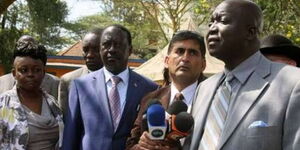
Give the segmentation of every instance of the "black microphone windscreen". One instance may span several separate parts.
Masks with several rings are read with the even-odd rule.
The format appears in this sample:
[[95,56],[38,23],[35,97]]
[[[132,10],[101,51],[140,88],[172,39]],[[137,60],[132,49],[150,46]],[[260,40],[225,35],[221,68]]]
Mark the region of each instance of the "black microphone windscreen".
[[192,116],[193,115],[188,114],[190,113],[184,112],[180,112],[182,113],[177,114],[174,122],[175,126],[179,131],[183,132],[187,132],[191,129],[194,124],[194,120]]
[[174,102],[168,107],[167,112],[172,115],[176,115],[181,112],[186,112],[188,108],[188,107],[183,101],[179,100],[174,100],[176,101],[172,101]]

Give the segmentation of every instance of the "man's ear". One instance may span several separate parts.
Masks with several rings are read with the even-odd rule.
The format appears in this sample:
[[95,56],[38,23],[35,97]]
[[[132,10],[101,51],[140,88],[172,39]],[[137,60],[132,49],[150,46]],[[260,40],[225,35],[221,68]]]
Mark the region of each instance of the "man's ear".
[[258,29],[256,27],[252,26],[250,26],[249,28],[248,26],[248,31],[247,38],[248,40],[252,40],[256,38],[257,38]]
[[297,62],[294,60],[291,59],[287,61],[287,64],[294,66],[297,66]]
[[11,71],[13,76],[14,78],[16,74],[16,69],[13,67]]
[[132,51],[132,46],[130,46],[128,50],[129,50],[129,57],[131,55]]
[[167,68],[168,68],[169,61],[168,63],[169,60],[169,57],[167,55],[164,60],[164,67]]

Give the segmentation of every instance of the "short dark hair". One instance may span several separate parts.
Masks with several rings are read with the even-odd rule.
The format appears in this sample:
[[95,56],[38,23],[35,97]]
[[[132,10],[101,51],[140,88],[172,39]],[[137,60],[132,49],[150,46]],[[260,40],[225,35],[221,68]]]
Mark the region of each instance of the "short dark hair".
[[13,60],[17,57],[19,56],[24,57],[30,57],[34,59],[40,59],[43,63],[45,67],[47,60],[47,52],[46,48],[42,45],[39,45],[33,42],[27,42],[27,43],[19,47],[16,47],[13,54]]
[[200,47],[200,51],[203,58],[205,58],[206,48],[204,40],[204,37],[197,33],[197,32],[186,30],[181,30],[179,31],[175,33],[174,33],[169,45],[168,50],[168,54],[170,53],[174,43],[179,41],[188,40],[192,40],[196,41],[199,45]]
[[94,28],[87,32],[87,34],[91,33],[101,37],[103,30],[103,28],[97,28],[99,27],[95,28]]
[[129,46],[132,46],[132,37],[130,31],[125,27],[119,24],[112,24],[114,25],[110,25],[106,27],[103,31],[106,29],[110,27],[114,27],[119,29],[125,32],[126,33]]

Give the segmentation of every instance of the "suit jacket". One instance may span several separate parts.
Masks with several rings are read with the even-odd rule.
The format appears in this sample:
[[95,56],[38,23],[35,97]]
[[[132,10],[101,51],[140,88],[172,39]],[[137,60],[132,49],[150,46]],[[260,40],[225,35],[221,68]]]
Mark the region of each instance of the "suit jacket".
[[[220,145],[219,149],[226,150],[293,150],[300,149],[300,75],[300,70],[295,67],[288,66],[283,64],[273,63],[260,54],[260,60],[254,71],[242,86],[233,106],[232,113],[227,116],[227,120],[220,138]],[[192,114],[195,120],[195,124],[192,138],[186,141],[184,149],[197,150],[204,131],[204,126],[211,103],[223,74],[219,73],[204,81],[198,87],[192,111]],[[190,143],[191,142],[190,148],[188,147]]]
[[112,119],[108,99],[104,74],[103,69],[101,69],[74,80],[71,86],[69,97],[69,109],[64,132],[63,150],[74,150],[78,149],[87,150],[124,150],[127,137],[130,135],[130,131],[136,118],[138,106],[143,96],[152,91],[157,89],[157,85],[153,82],[145,78],[130,70],[129,71],[129,83],[128,87],[125,107],[117,130],[114,132]]
[[66,116],[67,112],[68,101],[68,97],[70,86],[71,81],[72,81],[77,78],[87,74],[89,73],[88,69],[85,65],[84,67],[82,67],[73,71],[67,73],[62,76],[59,83],[58,90],[58,102],[60,107],[63,112],[64,116]]
[[128,139],[126,143],[126,149],[134,150],[137,149],[136,147],[136,143],[137,145],[139,140],[143,132],[142,122],[142,118],[144,114],[146,111],[148,103],[153,99],[159,99],[163,107],[166,109],[168,108],[171,94],[171,90],[170,86],[167,86],[152,92],[146,95],[142,100],[140,106],[140,108],[137,119],[135,120],[133,128],[131,131],[131,135]]
[[[135,120],[133,129],[131,131],[131,135],[128,139],[126,145],[126,149],[134,150],[137,149],[136,144],[138,144],[138,143],[143,132],[142,121],[143,116],[146,111],[149,102],[154,99],[158,99],[166,111],[169,106],[171,94],[171,89],[170,85],[167,86],[163,87],[146,95],[142,100],[140,106],[140,111],[139,111],[137,119]],[[169,141],[169,144],[173,146],[172,148],[175,149],[180,149],[181,147],[180,142],[178,141]],[[198,84],[207,78],[203,76],[201,76],[198,81]]]
[[[45,75],[41,84],[41,86],[47,93],[51,95],[57,99],[58,93],[57,91],[59,83],[59,78],[51,74],[47,73],[45,73]],[[16,82],[14,77],[13,77],[12,73],[10,73],[5,75],[4,75],[0,77],[0,94],[6,91],[11,90],[14,86]]]

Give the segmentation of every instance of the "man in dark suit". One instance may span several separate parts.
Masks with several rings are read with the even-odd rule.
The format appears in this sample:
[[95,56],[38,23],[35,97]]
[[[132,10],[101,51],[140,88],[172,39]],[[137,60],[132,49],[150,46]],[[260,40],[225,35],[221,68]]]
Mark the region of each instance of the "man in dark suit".
[[131,36],[130,32],[124,27],[120,25],[112,25],[105,28],[102,33],[101,42],[100,53],[104,66],[103,68],[87,75],[74,80],[71,86],[69,97],[69,109],[66,121],[64,134],[63,149],[66,150],[74,150],[78,149],[87,150],[124,150],[127,137],[130,135],[130,131],[136,118],[139,104],[144,95],[154,90],[158,87],[155,83],[135,73],[127,67],[128,58],[132,51]]
[[82,52],[84,60],[85,60],[86,66],[82,67],[71,72],[65,74],[61,77],[58,89],[58,101],[61,109],[62,109],[64,116],[68,115],[67,114],[68,107],[68,97],[70,86],[71,81],[72,81],[77,78],[99,69],[103,67],[103,64],[101,59],[99,49],[100,51],[100,40],[102,32],[103,29],[99,28],[95,28],[89,32],[85,35],[82,41]]
[[272,62],[262,55],[259,50],[260,46],[259,34],[261,33],[263,24],[262,17],[262,12],[258,5],[249,0],[227,0],[220,3],[215,9],[212,15],[209,25],[209,30],[206,38],[208,50],[211,55],[221,60],[225,63],[225,68],[224,72],[216,74],[201,83],[197,89],[192,110],[195,121],[194,129],[191,137],[191,141],[187,139],[185,149],[194,150],[296,150],[300,149],[300,108],[300,69],[280,63]]
[[172,149],[181,147],[179,141],[168,140],[168,139],[161,141],[154,141],[149,139],[149,133],[146,131],[142,131],[142,117],[147,108],[147,104],[153,99],[159,99],[165,109],[173,102],[176,97],[176,94],[180,94],[183,96],[181,100],[187,104],[190,109],[193,97],[197,86],[200,81],[204,78],[203,71],[206,67],[205,56],[205,47],[204,38],[195,32],[184,30],[186,31],[180,31],[174,34],[174,35],[170,42],[168,50],[168,54],[165,59],[165,69],[167,69],[167,73],[170,78],[170,85],[169,85],[150,93],[144,97],[141,103],[141,108],[139,112],[138,116],[134,124],[134,127],[131,132],[131,136],[128,140],[126,149],[136,150],[143,149],[157,149],[166,150],[170,148]]
[[300,47],[297,46],[292,43],[292,41],[285,37],[281,35],[275,34],[265,37],[262,41],[261,39],[261,44],[260,49],[261,53],[269,59],[273,61],[283,63],[294,66],[300,67]]

